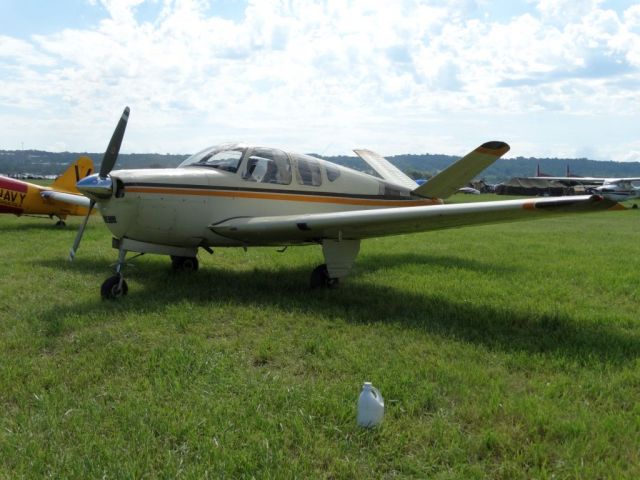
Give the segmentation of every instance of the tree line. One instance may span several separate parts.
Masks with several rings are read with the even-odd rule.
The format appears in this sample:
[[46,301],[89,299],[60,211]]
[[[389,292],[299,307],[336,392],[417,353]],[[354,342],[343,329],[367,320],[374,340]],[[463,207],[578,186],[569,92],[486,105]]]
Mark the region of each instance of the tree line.
[[[595,161],[584,158],[573,159],[563,158],[534,158],[517,157],[512,159],[500,159],[484,171],[480,176],[488,183],[499,183],[513,177],[535,176],[539,166],[540,171],[553,176],[565,176],[567,169],[574,175],[601,177],[640,177],[640,162]],[[66,169],[69,164],[83,154],[93,158],[97,169],[104,153],[70,152],[50,152],[35,150],[0,150],[0,173],[7,175],[27,174],[42,175],[57,175]],[[428,154],[405,154],[388,157],[390,161],[413,178],[429,178],[455,161],[458,157],[448,155]],[[145,154],[129,154],[123,153],[119,155],[117,168],[125,169],[140,168],[154,168],[175,167],[190,155],[186,155],[149,153]],[[358,170],[372,173],[370,167],[357,156],[317,156]]]

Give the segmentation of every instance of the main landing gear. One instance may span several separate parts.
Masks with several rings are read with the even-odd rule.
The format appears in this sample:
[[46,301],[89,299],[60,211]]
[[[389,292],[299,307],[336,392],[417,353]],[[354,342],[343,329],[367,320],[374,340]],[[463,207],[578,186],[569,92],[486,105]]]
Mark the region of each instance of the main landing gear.
[[339,282],[339,278],[331,278],[329,275],[328,269],[326,264],[322,264],[315,268],[312,272],[310,278],[310,285],[311,289],[326,288],[334,288],[338,286]]
[[310,286],[312,289],[335,288],[338,286],[340,278],[347,276],[350,272],[353,264],[359,252],[360,244],[360,240],[342,240],[324,239],[322,245],[323,255],[326,263],[318,266],[312,271],[310,279]]
[[59,220],[54,224],[57,227],[66,227],[66,221],[65,223],[66,216],[61,217],[50,213],[49,218],[53,220],[54,216]]
[[177,272],[196,272],[199,267],[199,263],[197,257],[189,257],[177,256],[171,255],[172,269]]

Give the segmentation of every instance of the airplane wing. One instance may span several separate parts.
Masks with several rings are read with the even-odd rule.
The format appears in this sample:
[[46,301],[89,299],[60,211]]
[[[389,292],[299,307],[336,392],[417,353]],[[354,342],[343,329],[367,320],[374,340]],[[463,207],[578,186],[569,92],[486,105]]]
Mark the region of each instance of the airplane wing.
[[640,178],[636,177],[625,177],[621,178],[609,178],[606,180],[611,181],[622,181],[634,183],[636,182],[640,182]]
[[584,185],[585,186],[597,186],[602,185],[605,179],[597,177],[576,177],[548,176],[544,176],[524,177],[517,177],[529,180],[533,180],[554,181],[559,182],[568,186]]
[[396,167],[384,157],[370,150],[364,149],[357,149],[353,151],[381,176],[385,180],[391,183],[403,186],[411,190],[415,189],[417,187],[417,183]]
[[536,180],[556,181],[569,186],[581,185],[587,187],[595,187],[605,185],[605,184],[610,185],[617,184],[625,182],[634,183],[640,182],[640,178],[636,177],[607,177],[609,178],[601,177],[565,177],[543,176],[538,176],[534,177],[523,177],[521,178]]
[[41,193],[41,197],[48,200],[53,200],[88,208],[89,208],[90,204],[90,199],[84,195],[68,193],[58,191],[50,190],[46,190]]
[[414,194],[424,197],[445,199],[454,194],[459,188],[463,187],[478,174],[511,149],[508,144],[498,141],[492,141],[485,143],[430,179],[425,183],[411,192]]
[[328,213],[257,217],[233,218],[208,226],[214,233],[243,242],[248,245],[270,243],[276,245],[295,243],[313,242],[328,238],[333,239],[357,239],[436,230],[474,225],[490,224],[541,218],[554,214],[587,212],[610,209],[625,209],[620,204],[597,195],[589,196],[556,197],[429,206],[388,208]]

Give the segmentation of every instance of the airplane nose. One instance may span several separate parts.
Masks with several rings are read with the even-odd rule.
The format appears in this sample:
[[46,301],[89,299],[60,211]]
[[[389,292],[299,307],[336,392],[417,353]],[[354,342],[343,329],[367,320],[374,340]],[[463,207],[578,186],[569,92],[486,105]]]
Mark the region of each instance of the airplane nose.
[[95,200],[106,199],[111,197],[113,193],[113,181],[109,175],[102,177],[98,174],[94,174],[84,178],[77,182],[76,186],[79,191],[91,199]]

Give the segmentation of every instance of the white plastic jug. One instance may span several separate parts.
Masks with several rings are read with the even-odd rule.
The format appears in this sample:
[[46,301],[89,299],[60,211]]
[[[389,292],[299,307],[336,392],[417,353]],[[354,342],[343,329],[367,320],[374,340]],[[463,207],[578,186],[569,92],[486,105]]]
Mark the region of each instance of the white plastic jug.
[[373,427],[381,423],[384,415],[384,401],[378,389],[372,386],[371,382],[365,382],[359,397],[358,404],[357,422],[359,426],[366,427]]

